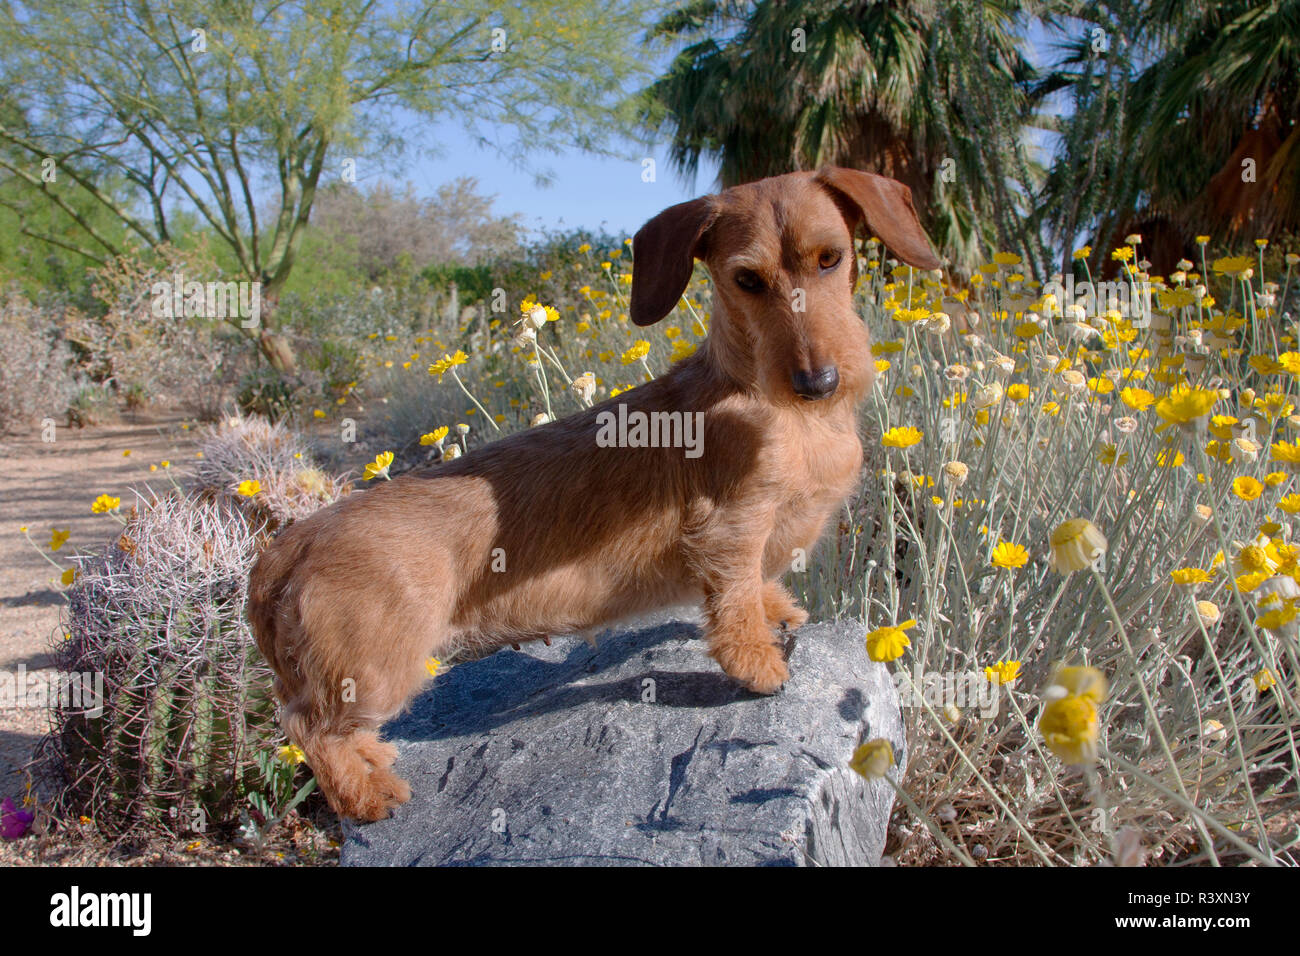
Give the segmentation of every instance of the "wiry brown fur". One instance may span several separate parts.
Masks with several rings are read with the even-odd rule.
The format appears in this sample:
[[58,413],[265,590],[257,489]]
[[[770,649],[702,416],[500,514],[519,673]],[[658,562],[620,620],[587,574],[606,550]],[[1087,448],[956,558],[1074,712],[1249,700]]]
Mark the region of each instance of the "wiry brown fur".
[[[383,722],[402,709],[426,677],[425,661],[467,641],[490,647],[588,629],[642,610],[691,602],[703,603],[710,654],[728,674],[757,692],[774,693],[789,676],[775,629],[800,626],[807,617],[778,581],[797,550],[814,546],[826,520],[857,483],[862,459],[855,409],[870,390],[874,369],[865,327],[852,306],[852,229],[862,219],[903,259],[927,267],[937,266],[903,186],[870,174],[835,169],[776,177],[675,206],[650,221],[635,238],[631,318],[643,326],[661,319],[680,299],[696,255],[707,263],[716,284],[711,334],[699,351],[659,378],[583,412],[491,443],[458,460],[380,483],[292,525],[261,554],[249,581],[249,612],[256,638],[275,672],[288,735],[303,748],[323,790],[340,815],[375,820],[409,797],[409,786],[390,770],[396,751],[376,734]],[[630,411],[704,413],[703,456],[689,459],[682,448],[598,448],[597,414],[623,402]],[[816,401],[795,394],[795,375],[837,368],[838,388]],[[735,272],[744,266],[764,283],[757,293],[737,286]],[[803,290],[805,311],[794,309],[795,288]],[[506,571],[492,570],[494,555],[505,555]]]

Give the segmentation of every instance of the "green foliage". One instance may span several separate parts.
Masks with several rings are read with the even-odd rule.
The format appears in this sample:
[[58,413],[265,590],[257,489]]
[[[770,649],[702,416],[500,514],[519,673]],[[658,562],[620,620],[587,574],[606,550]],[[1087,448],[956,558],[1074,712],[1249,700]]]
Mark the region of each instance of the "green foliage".
[[294,386],[276,370],[262,366],[246,372],[239,382],[236,399],[236,404],[243,415],[259,415],[274,421],[279,421],[290,413],[297,405]]
[[300,260],[283,288],[281,304],[292,298],[303,300],[320,298],[325,299],[349,294],[365,283],[361,269],[357,237],[347,235],[325,235],[310,227],[303,235]]
[[[90,291],[92,280],[85,267],[88,260],[74,248],[84,239],[84,231],[71,216],[45,198],[41,189],[14,178],[0,180],[0,285],[17,284],[29,298],[37,299],[52,292],[61,293],[72,303],[84,309],[93,306]],[[125,230],[86,198],[74,195],[69,199],[77,215],[93,223],[95,229],[123,238]],[[44,188],[57,191],[61,186],[56,183]]]
[[297,764],[291,760],[282,758],[271,752],[260,752],[254,755],[254,760],[261,777],[260,785],[249,790],[248,804],[258,817],[246,813],[243,825],[244,832],[257,844],[264,843],[267,834],[316,789],[317,781],[313,776],[295,790]]
[[651,130],[670,133],[672,161],[693,176],[703,155],[718,159],[724,186],[827,163],[867,169],[899,179],[910,187],[937,244],[959,268],[971,269],[990,246],[1018,250],[1032,262],[1043,259],[1042,244],[1027,214],[1036,179],[1022,137],[1036,103],[1030,89],[1035,72],[1019,50],[1020,20],[1034,4],[969,0],[937,4],[890,2],[847,4],[839,0],[740,3],[695,1],[665,16],[654,35],[671,39],[681,50],[666,75],[646,90],[642,116]]
[[434,287],[445,289],[455,282],[461,302],[468,304],[485,300],[489,297],[494,286],[492,269],[487,266],[468,266],[452,264],[433,264],[421,271],[421,277]]
[[[379,155],[388,164],[408,143],[394,119],[396,108],[425,121],[448,115],[462,118],[470,133],[488,141],[482,126],[513,129],[524,150],[574,145],[597,149],[630,120],[622,83],[643,69],[634,47],[644,3],[544,0],[523,9],[501,0],[476,0],[450,5],[399,0],[378,13],[372,4],[352,0],[323,8],[304,0],[224,5],[217,10],[198,0],[162,0],[142,6],[108,0],[67,0],[55,14],[20,1],[0,7],[0,83],[10,105],[0,117],[0,167],[36,191],[43,186],[37,165],[48,159],[67,186],[66,194],[43,189],[42,195],[71,217],[80,203],[98,204],[137,239],[153,245],[172,240],[176,205],[192,209],[233,255],[241,276],[264,283],[266,296],[276,298],[292,271],[319,188]],[[93,260],[121,254],[121,238],[83,219],[84,238],[75,247]],[[268,215],[259,205],[258,186],[268,176],[276,203]],[[129,196],[121,199],[107,187],[111,179],[131,184]]]
[[[1255,237],[1277,238],[1300,227],[1300,60],[1300,4],[1292,0],[1209,2],[1202,0],[1155,0],[1143,3],[1109,2],[1086,4],[1072,11],[1060,64],[1043,79],[1043,92],[1065,91],[1070,99],[1070,115],[1061,124],[1061,143],[1039,202],[1046,224],[1065,249],[1082,233],[1104,244],[1136,223],[1167,230],[1175,247],[1189,248],[1195,234],[1210,232],[1246,249]],[[1243,174],[1242,160],[1253,161],[1253,181]]]

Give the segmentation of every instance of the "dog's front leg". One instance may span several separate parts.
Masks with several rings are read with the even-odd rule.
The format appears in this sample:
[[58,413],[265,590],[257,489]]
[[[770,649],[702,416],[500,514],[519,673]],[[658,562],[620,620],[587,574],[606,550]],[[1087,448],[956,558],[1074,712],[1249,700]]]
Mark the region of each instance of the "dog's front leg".
[[771,580],[764,583],[763,598],[766,619],[769,625],[782,631],[795,631],[808,621],[808,613],[797,605],[789,592],[779,581]]
[[789,677],[782,649],[776,642],[766,614],[765,587],[757,557],[747,572],[719,576],[705,583],[704,608],[708,630],[709,652],[726,673],[752,690],[762,693],[775,693]]

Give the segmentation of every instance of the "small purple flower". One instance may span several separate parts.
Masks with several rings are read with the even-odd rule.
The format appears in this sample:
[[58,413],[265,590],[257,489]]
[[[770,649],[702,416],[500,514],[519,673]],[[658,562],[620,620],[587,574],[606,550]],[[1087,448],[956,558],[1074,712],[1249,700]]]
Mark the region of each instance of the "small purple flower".
[[0,805],[0,837],[9,840],[15,840],[26,834],[30,828],[35,816],[33,811],[18,808],[14,803],[12,798],[6,797]]

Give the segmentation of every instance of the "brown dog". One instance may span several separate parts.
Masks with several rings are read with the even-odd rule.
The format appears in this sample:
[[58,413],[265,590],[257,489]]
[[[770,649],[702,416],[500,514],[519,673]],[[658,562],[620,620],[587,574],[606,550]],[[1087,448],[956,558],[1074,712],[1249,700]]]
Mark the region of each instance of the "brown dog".
[[[759,693],[775,692],[789,676],[775,629],[800,626],[807,617],[779,582],[798,549],[809,549],[858,480],[862,458],[855,408],[870,390],[875,372],[866,329],[851,300],[857,270],[851,234],[863,220],[896,257],[922,268],[939,267],[903,185],[872,174],[833,168],[766,179],[671,207],[648,222],[635,236],[630,318],[641,327],[657,322],[674,309],[691,277],[695,257],[705,261],[715,284],[711,333],[698,352],[659,378],[583,412],[491,443],[458,460],[405,476],[336,503],[287,528],[260,556],[249,583],[249,614],[259,647],[274,668],[286,732],[301,746],[332,806],[342,815],[373,821],[410,797],[409,785],[390,770],[397,751],[378,737],[380,725],[401,710],[426,678],[425,660],[468,644],[484,650],[554,634],[577,633],[647,609],[702,602],[710,653],[726,673]],[[633,422],[637,412],[702,415],[703,445],[693,454],[680,447],[608,447],[597,436],[621,403]]]

